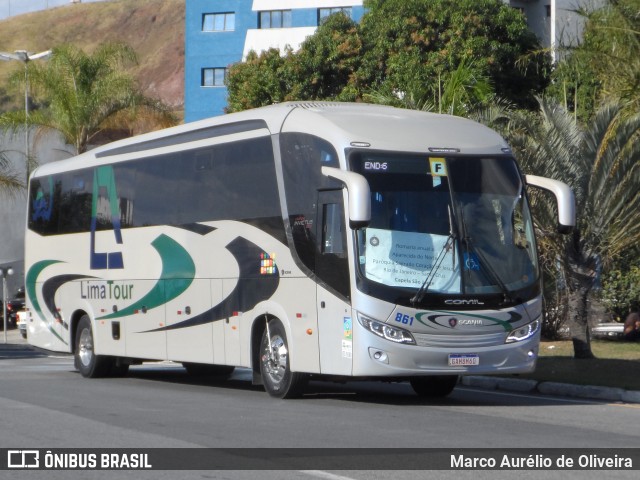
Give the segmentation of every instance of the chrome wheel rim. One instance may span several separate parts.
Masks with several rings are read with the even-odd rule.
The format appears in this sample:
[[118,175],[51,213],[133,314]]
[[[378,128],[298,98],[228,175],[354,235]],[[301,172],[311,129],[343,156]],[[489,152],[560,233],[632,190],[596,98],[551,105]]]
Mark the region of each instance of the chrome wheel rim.
[[93,357],[93,341],[90,329],[84,328],[81,333],[78,345],[78,356],[83,366],[89,366]]
[[266,372],[273,383],[281,383],[286,373],[288,360],[288,350],[283,338],[279,334],[270,339],[270,343],[265,346],[265,353],[263,359],[263,363]]

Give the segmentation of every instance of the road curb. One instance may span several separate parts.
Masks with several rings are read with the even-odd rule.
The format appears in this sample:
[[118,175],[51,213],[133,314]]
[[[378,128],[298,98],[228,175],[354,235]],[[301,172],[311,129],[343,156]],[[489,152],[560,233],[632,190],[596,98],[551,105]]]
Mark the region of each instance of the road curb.
[[640,403],[640,391],[627,390],[620,388],[585,385],[578,385],[554,382],[539,381],[528,379],[521,379],[500,377],[478,376],[462,376],[461,384],[467,386],[490,390],[500,390],[524,393],[539,393],[549,395],[577,398],[629,403]]

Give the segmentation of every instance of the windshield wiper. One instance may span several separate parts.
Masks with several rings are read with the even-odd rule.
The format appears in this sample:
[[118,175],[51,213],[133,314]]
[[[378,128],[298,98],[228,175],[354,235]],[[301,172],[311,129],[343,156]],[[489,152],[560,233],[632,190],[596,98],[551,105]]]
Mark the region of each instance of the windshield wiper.
[[424,297],[443,261],[446,256],[446,252],[453,248],[453,257],[455,262],[455,240],[456,236],[454,233],[451,211],[450,206],[448,206],[448,211],[450,231],[446,241],[432,266],[423,283],[414,296],[410,299],[410,303],[415,306],[415,304],[421,301]]
[[499,286],[503,294],[503,303],[513,303],[513,299],[509,290],[504,283],[489,261],[487,261],[483,254],[476,248],[470,239],[468,239],[468,251],[472,252],[478,257],[479,261],[481,267],[485,269],[489,276],[492,281]]
[[465,218],[463,213],[462,208],[458,208],[463,231],[463,239],[468,253],[471,254],[471,253],[475,254],[479,261],[480,267],[482,267],[488,275],[491,280],[501,289],[503,296],[503,303],[513,303],[513,299],[508,288],[502,280],[499,275],[487,260],[482,253],[474,244],[471,238],[468,234],[468,230],[466,226]]

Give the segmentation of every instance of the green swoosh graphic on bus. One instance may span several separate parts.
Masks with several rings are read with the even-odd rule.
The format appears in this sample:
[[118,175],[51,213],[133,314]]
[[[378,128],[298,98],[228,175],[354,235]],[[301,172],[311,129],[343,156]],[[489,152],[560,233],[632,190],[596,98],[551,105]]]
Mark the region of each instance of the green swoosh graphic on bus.
[[27,273],[25,281],[25,285],[28,297],[31,301],[32,307],[38,316],[52,334],[65,344],[67,343],[52,327],[44,315],[36,294],[36,285],[37,279],[43,270],[49,266],[58,263],[63,263],[58,260],[45,260],[36,263],[31,267]]
[[[195,276],[195,265],[190,255],[180,244],[163,233],[151,243],[161,257],[162,265],[162,271],[159,279],[150,291],[138,301],[121,310],[98,318],[99,319],[109,319],[118,318],[134,314],[138,310],[145,308],[149,310],[165,304],[182,294],[191,284]],[[165,290],[165,283],[172,287]],[[163,282],[170,279],[171,282]]]
[[460,312],[440,311],[435,310],[428,312],[423,312],[416,314],[415,318],[421,323],[426,326],[432,327],[420,319],[421,317],[428,314],[432,312],[437,313],[448,315],[455,315],[459,316],[462,315],[482,319],[489,320],[493,322],[498,325],[502,326],[506,332],[510,332],[514,329],[509,321],[497,319],[497,318],[484,315],[474,314],[467,312]]

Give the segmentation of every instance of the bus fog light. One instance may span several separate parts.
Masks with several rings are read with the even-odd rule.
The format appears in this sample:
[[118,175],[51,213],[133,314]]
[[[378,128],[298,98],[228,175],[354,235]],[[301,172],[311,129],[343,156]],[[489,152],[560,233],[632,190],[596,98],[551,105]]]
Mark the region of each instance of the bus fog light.
[[369,350],[370,355],[373,359],[378,361],[382,363],[388,364],[389,362],[388,356],[386,352],[377,349],[371,348]]
[[532,337],[539,331],[541,322],[540,320],[536,320],[528,324],[517,328],[511,331],[506,339],[506,343],[511,343],[523,341],[528,339]]

